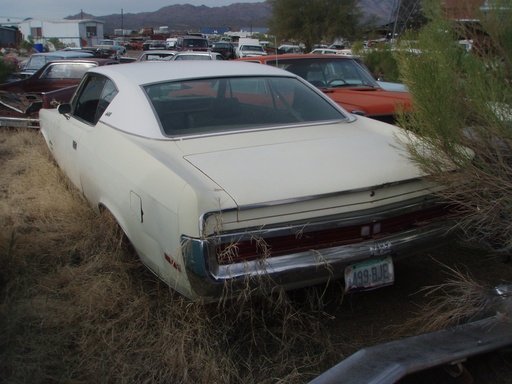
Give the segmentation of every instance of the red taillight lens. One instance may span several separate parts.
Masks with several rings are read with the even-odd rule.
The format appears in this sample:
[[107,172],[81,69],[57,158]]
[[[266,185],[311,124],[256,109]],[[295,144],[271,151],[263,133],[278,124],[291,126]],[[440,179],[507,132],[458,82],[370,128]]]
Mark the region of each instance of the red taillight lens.
[[372,222],[349,226],[332,228],[313,231],[300,231],[293,235],[288,235],[264,238],[256,237],[235,243],[217,244],[216,249],[218,263],[222,265],[268,257],[272,257],[311,250],[316,250],[358,243],[371,238],[377,238],[413,228],[425,226],[435,221],[446,219],[451,213],[450,207],[445,205],[439,205],[430,208]]

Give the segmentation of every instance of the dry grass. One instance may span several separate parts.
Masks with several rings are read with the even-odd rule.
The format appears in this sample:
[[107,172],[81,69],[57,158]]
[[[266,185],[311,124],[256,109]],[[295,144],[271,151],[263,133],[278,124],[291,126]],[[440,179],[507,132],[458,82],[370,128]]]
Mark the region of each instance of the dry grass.
[[169,289],[143,267],[108,216],[97,216],[77,192],[70,186],[52,161],[39,132],[1,132],[0,141],[0,274],[1,291],[0,381],[5,383],[46,382],[86,383],[90,382],[143,383],[163,382],[182,383],[261,383],[270,382],[291,383],[307,381],[338,361],[340,357],[322,325],[324,316],[317,305],[310,304],[307,311],[281,291],[258,299],[246,294],[237,300],[202,306],[191,303]]
[[418,293],[424,296],[427,300],[418,310],[413,318],[400,326],[399,332],[403,332],[408,326],[412,333],[423,333],[436,331],[452,327],[469,322],[492,317],[500,313],[503,320],[510,321],[512,317],[512,311],[503,305],[510,305],[510,300],[496,295],[494,287],[479,281],[473,277],[469,271],[440,264],[440,268],[447,277],[446,282],[430,286],[423,287]]
[[[72,188],[52,161],[40,134],[35,131],[0,131],[0,383],[155,383],[305,383],[360,348],[384,341],[389,336],[387,312],[375,313],[373,305],[366,315],[360,312],[362,298],[372,298],[369,293],[345,304],[340,288],[314,287],[293,295],[279,291],[263,296],[241,295],[235,299],[202,306],[191,303],[159,281],[142,265],[109,216],[97,216],[78,193]],[[386,305],[377,308],[388,308],[396,299],[399,310],[391,316],[395,323],[407,325],[407,312],[399,298],[389,299],[389,293],[383,292],[375,300]],[[415,328],[425,327],[425,319],[420,317]],[[455,280],[452,287],[467,292]],[[433,296],[440,296],[442,289],[434,289]],[[392,336],[400,338],[408,329]],[[431,310],[438,304],[433,298]],[[450,292],[457,296],[461,291]]]

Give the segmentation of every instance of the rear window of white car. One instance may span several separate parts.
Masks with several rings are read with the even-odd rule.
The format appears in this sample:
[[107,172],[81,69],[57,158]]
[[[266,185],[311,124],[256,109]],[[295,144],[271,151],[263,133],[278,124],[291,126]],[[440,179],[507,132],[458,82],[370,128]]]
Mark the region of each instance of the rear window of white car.
[[334,105],[325,98],[297,79],[284,77],[236,77],[234,78],[216,78],[152,84],[144,87],[160,122],[163,133],[167,136],[188,135],[192,134],[229,131],[322,122],[345,120],[346,116]]

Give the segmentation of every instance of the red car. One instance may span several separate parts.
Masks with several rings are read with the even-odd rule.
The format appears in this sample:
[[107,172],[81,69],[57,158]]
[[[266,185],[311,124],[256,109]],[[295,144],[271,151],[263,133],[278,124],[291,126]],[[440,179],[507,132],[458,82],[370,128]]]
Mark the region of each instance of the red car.
[[396,114],[399,109],[406,111],[411,110],[411,95],[407,92],[383,90],[378,84],[358,62],[350,56],[318,54],[291,54],[287,55],[252,57],[237,60],[255,62],[275,66],[287,70],[303,78],[321,90],[346,110],[354,114],[362,115],[393,124],[396,120]]
[[46,64],[31,76],[21,80],[0,84],[0,126],[13,127],[39,128],[38,114],[41,107],[50,108],[58,103],[68,102],[87,70],[98,66],[119,64],[118,61],[102,58],[96,58],[62,60],[50,62]]

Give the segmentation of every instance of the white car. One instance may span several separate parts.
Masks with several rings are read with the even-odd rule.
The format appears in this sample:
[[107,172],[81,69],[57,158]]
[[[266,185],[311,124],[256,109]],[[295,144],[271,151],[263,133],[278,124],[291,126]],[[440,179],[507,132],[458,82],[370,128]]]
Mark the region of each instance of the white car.
[[167,38],[166,41],[167,49],[172,50],[174,50],[175,46],[176,46],[177,38]]
[[432,196],[430,186],[397,143],[403,133],[400,128],[370,119],[349,114],[316,88],[292,73],[270,66],[227,61],[221,62],[184,61],[174,63],[171,72],[166,62],[137,63],[91,69],[87,72],[70,103],[40,111],[41,131],[58,165],[97,211],[108,210],[117,221],[145,264],[167,284],[189,298],[206,302],[236,295],[245,289],[255,292],[277,288],[292,289],[344,278],[347,290],[371,289],[394,283],[393,259],[439,242],[446,231],[448,208]]
[[263,47],[261,45],[254,43],[239,43],[235,50],[238,59],[239,58],[259,56],[266,56],[267,54]]

